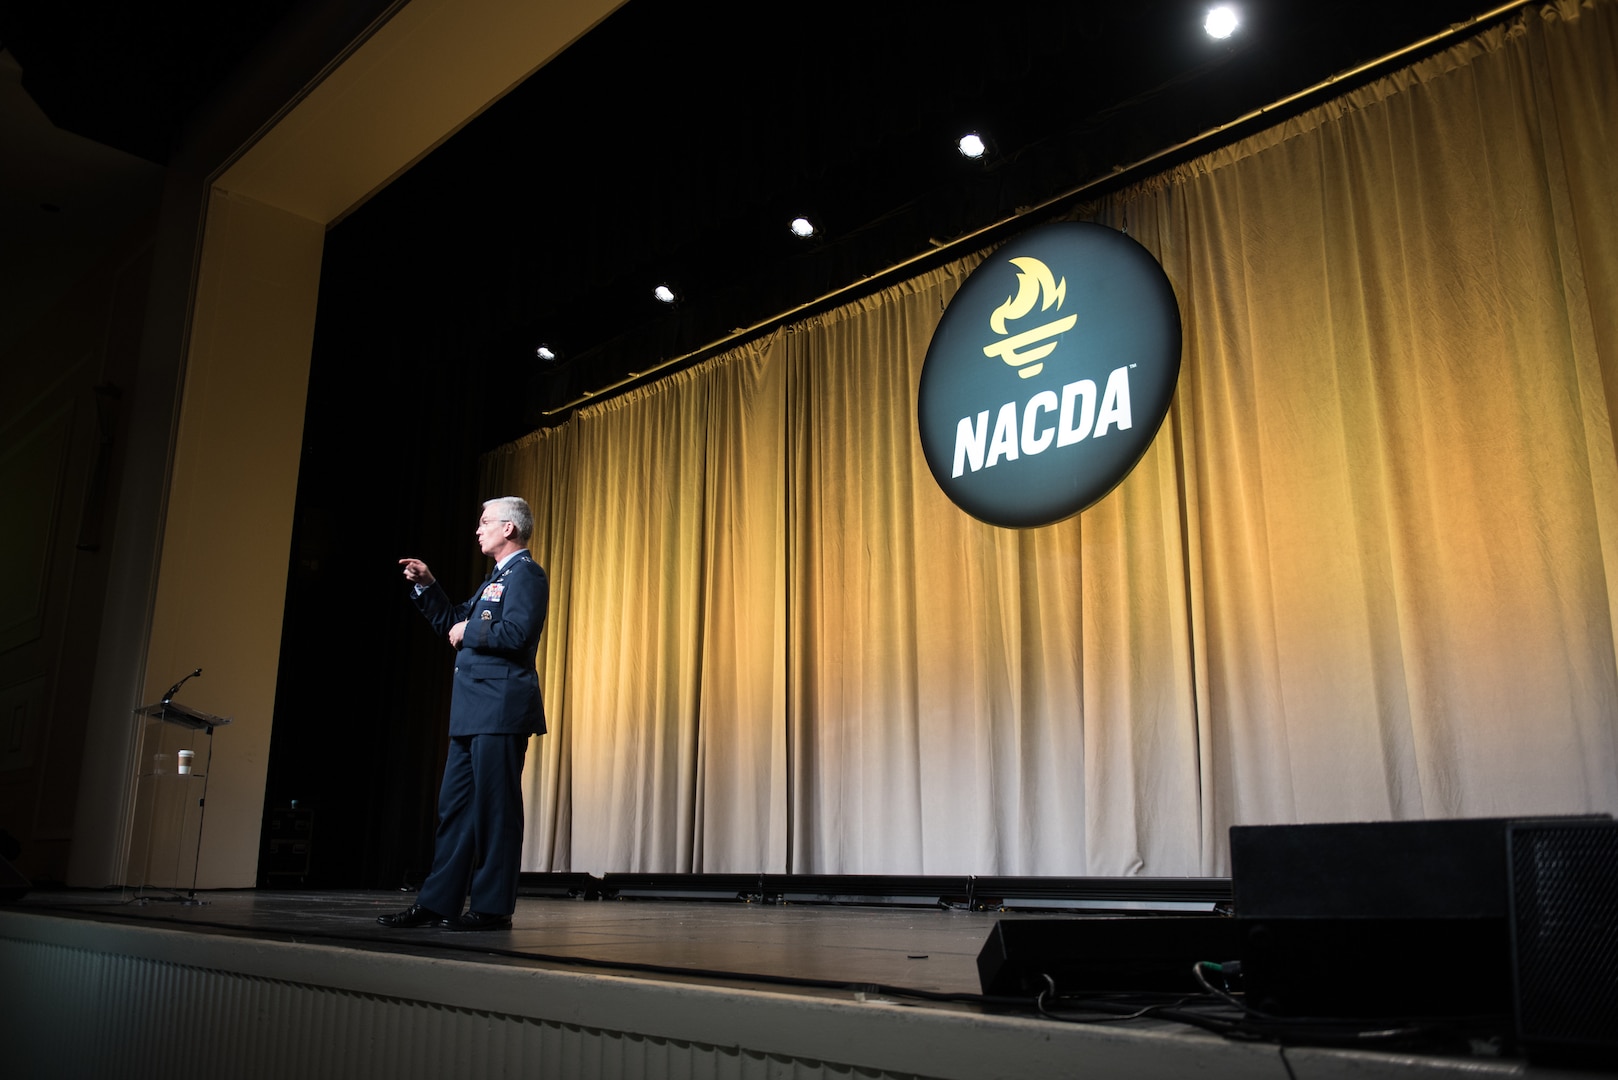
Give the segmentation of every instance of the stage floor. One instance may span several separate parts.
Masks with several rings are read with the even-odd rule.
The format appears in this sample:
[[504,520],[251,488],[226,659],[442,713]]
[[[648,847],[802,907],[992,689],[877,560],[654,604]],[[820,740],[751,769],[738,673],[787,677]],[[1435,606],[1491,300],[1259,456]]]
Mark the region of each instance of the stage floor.
[[360,891],[211,891],[198,893],[199,904],[181,904],[162,891],[127,890],[36,892],[26,895],[16,909],[286,941],[311,942],[371,951],[445,955],[494,962],[576,966],[628,976],[677,977],[752,985],[795,985],[807,992],[875,984],[935,994],[979,994],[976,958],[996,920],[1009,918],[1059,917],[932,908],[774,905],[713,901],[519,899],[511,930],[464,932],[441,929],[390,929],[377,924],[376,916],[405,909],[414,901],[412,893]]

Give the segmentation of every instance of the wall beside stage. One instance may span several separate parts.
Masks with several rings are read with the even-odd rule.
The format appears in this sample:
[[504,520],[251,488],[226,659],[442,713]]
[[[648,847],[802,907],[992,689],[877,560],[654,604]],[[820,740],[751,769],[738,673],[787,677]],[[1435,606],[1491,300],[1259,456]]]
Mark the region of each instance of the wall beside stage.
[[[0,826],[22,846],[17,868],[33,882],[66,879],[79,793],[79,761],[84,752],[104,600],[107,593],[132,401],[139,388],[139,352],[154,251],[152,222],[146,219],[111,242],[92,272],[35,316],[25,333],[7,328],[0,349],[7,361],[7,386],[0,412],[0,505],[5,508],[3,551],[7,572],[0,590]],[[124,166],[134,172],[158,172],[131,159]],[[146,184],[153,203],[162,180],[159,175]]]
[[1184,313],[1186,351],[1175,403],[1155,443],[1125,483],[1080,516],[1034,531],[999,530],[962,515],[933,483],[916,437],[914,394],[932,328],[979,254],[763,339],[503,447],[483,461],[485,492],[524,494],[536,507],[535,551],[555,583],[541,666],[552,729],[529,756],[528,870],[1153,875],[1226,873],[1229,825],[1618,810],[1618,462],[1611,419],[1618,390],[1618,216],[1607,189],[1618,167],[1618,4],[1544,7],[1253,137],[1086,208],[1080,216],[1124,229],[1163,262]]

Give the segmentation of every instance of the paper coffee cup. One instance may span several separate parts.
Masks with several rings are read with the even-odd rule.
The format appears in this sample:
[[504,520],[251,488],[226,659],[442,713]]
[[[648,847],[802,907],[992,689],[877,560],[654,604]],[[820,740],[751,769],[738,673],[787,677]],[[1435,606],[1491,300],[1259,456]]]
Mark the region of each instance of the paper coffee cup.
[[178,773],[181,775],[191,774],[194,755],[194,751],[190,750],[178,750]]

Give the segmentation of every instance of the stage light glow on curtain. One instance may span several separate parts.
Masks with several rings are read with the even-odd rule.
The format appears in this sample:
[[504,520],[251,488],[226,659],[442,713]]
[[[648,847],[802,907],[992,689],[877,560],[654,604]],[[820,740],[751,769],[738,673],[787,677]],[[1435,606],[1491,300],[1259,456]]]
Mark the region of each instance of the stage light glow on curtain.
[[785,331],[506,447],[484,460],[487,493],[525,495],[541,517],[534,546],[556,589],[541,662],[553,732],[530,758],[526,869],[1164,875],[1227,872],[1225,830],[1232,824],[1618,810],[1618,462],[1611,421],[1618,388],[1618,221],[1608,189],[1618,163],[1618,3],[1557,3],[1099,204],[1081,215],[1127,231],[1164,264],[1183,309],[1187,347],[1176,401],[1157,440],[1124,484],[1074,520],[1022,533],[982,526],[951,506],[930,479],[914,431],[914,392],[930,332],[977,255]]

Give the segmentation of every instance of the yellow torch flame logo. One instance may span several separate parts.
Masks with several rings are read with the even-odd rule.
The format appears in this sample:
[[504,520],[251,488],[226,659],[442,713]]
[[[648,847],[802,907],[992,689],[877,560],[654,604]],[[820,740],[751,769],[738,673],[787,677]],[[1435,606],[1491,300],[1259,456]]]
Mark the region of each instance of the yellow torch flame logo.
[[1038,302],[1041,312],[1061,307],[1065,298],[1066,278],[1058,281],[1043,261],[1030,257],[1019,257],[1009,260],[1017,269],[1018,290],[992,313],[989,320],[991,329],[1002,338],[982,350],[988,358],[998,357],[1017,369],[1020,378],[1028,378],[1038,374],[1043,368],[1043,361],[1057,346],[1057,342],[1047,340],[1073,328],[1077,321],[1077,314],[1072,314],[1009,336],[1007,320],[1019,320],[1031,313]]

